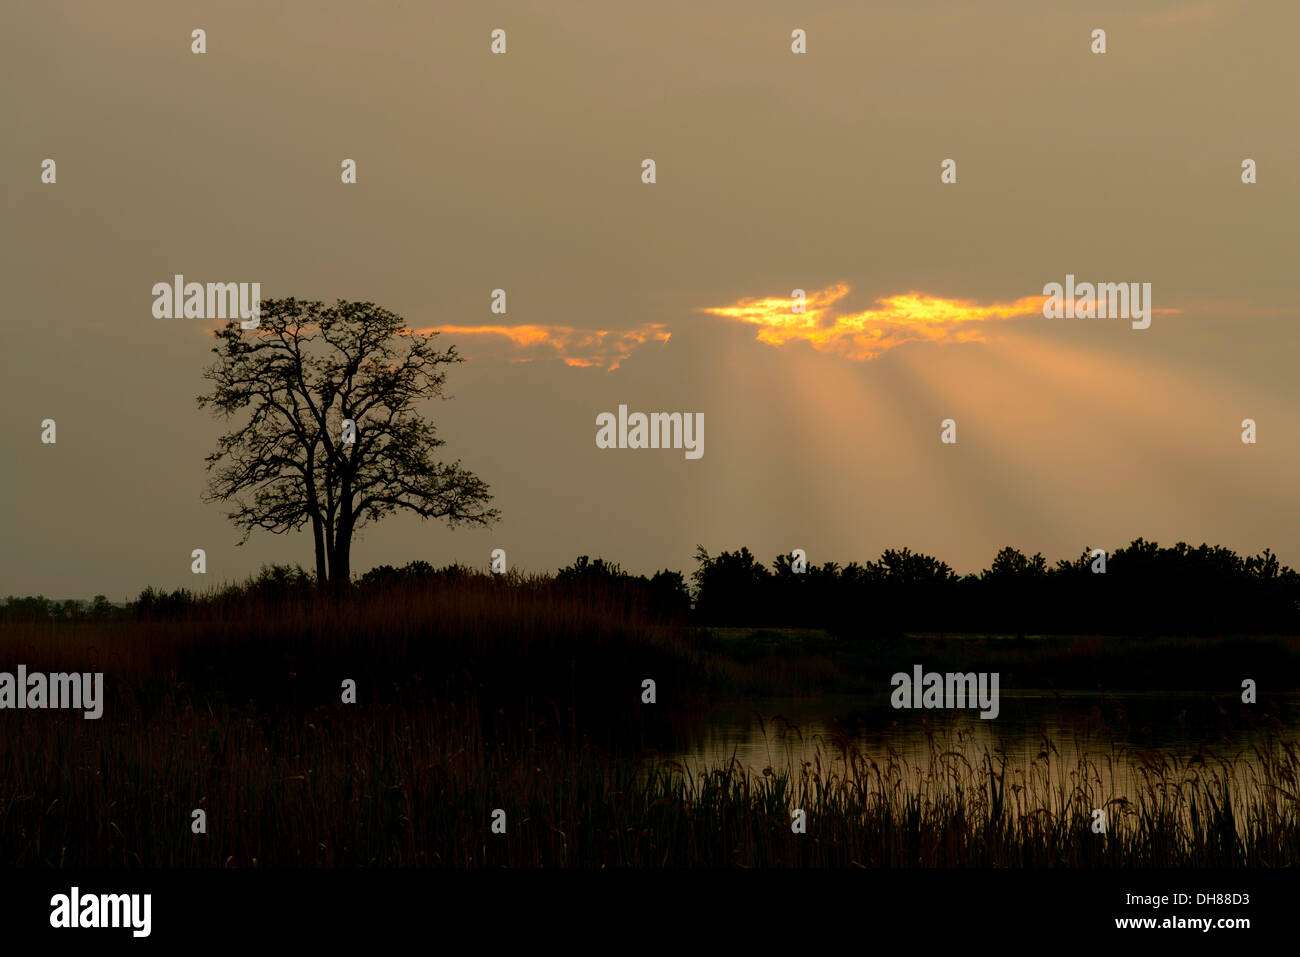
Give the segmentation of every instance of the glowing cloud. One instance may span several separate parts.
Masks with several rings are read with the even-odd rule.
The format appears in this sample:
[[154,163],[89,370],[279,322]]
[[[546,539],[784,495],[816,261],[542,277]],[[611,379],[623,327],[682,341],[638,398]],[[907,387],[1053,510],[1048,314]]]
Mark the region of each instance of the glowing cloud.
[[874,359],[889,349],[907,342],[964,342],[985,340],[982,324],[995,320],[1042,315],[1046,296],[1030,296],[1010,302],[984,305],[968,300],[946,299],[912,291],[875,300],[878,308],[855,313],[832,314],[834,305],[848,295],[851,287],[842,283],[806,295],[804,313],[793,313],[794,298],[743,299],[733,306],[704,308],[703,312],[758,326],[757,339],[768,344],[783,345],[792,341],[805,341],[817,349],[859,361]]
[[557,358],[574,367],[595,367],[613,371],[638,347],[652,341],[667,342],[671,336],[665,325],[658,323],[647,323],[628,331],[589,330],[557,325],[479,326],[442,326],[417,331],[423,333],[440,332],[449,338],[469,337],[486,341],[503,340],[515,354],[509,356],[509,361],[520,362]]

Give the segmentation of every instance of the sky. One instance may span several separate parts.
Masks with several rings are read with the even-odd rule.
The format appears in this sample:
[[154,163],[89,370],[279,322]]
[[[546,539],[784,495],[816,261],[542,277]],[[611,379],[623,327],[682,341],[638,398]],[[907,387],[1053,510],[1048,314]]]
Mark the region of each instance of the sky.
[[[715,552],[746,545],[765,561],[801,547],[811,563],[863,561],[904,545],[976,572],[1005,544],[1054,560],[1143,538],[1273,552],[1300,566],[1297,304],[1294,217],[1300,197],[1298,6],[1290,2],[895,2],[379,3],[7,4],[0,13],[4,285],[0,391],[10,434],[0,453],[0,594],[129,598],[145,587],[208,587],[243,579],[271,561],[312,565],[310,534],[240,536],[218,505],[203,504],[204,462],[224,424],[196,405],[218,320],[154,318],[154,283],[259,281],[263,297],[375,301],[469,358],[449,373],[449,401],[427,405],[447,454],[488,482],[503,519],[490,529],[454,529],[401,514],[368,529],[353,550],[353,570],[419,559],[487,568],[494,547],[521,571],[551,571],[586,553],[639,573],[692,568],[696,544]],[[596,417],[619,409],[704,414],[704,453],[596,447]],[[1076,281],[1151,283],[1149,329],[1118,319],[1043,317],[1044,287]],[[192,549],[207,551],[206,577],[191,574]],[[490,310],[496,288],[508,293],[505,316]],[[1243,419],[1256,420],[1257,442],[1241,442]],[[941,443],[942,420],[956,421],[956,443]],[[506,53],[491,53],[492,30],[505,30]],[[805,30],[807,53],[791,52],[793,30]],[[356,183],[340,182],[346,158],[356,160]],[[206,53],[191,52],[195,28],[206,30]],[[1257,183],[1241,182],[1245,158],[1255,160]],[[1106,53],[1092,53],[1094,29],[1106,30]],[[940,182],[945,159],[956,162],[956,183]],[[56,160],[56,182],[41,182],[45,158]],[[48,417],[58,441],[40,441]]]

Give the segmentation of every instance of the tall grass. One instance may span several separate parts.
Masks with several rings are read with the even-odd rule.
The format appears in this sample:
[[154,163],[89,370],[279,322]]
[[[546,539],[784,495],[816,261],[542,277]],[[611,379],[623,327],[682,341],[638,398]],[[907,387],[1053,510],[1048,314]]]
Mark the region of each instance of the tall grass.
[[[704,700],[718,664],[683,631],[589,592],[577,595],[480,577],[337,602],[316,599],[205,605],[175,620],[29,622],[0,626],[0,669],[106,671],[108,701],[98,722],[67,711],[0,711],[0,862],[15,866],[161,867],[380,866],[504,867],[821,866],[1292,866],[1300,857],[1296,745],[1276,726],[1249,753],[1201,753],[1183,762],[1158,752],[1068,748],[1044,739],[1040,759],[1014,760],[957,736],[932,734],[924,760],[866,754],[845,740],[830,740],[796,768],[690,767],[641,751],[656,722]],[[640,682],[650,676],[658,682],[659,704],[640,705]],[[344,678],[357,680],[358,704],[340,702]],[[1091,832],[1094,808],[1108,810],[1107,834]],[[207,834],[191,833],[191,811],[206,811]],[[790,811],[807,813],[807,834],[792,833]],[[506,811],[506,835],[489,829],[495,808]]]
[[[576,746],[557,709],[482,722],[472,702],[434,699],[412,706],[400,702],[349,712],[331,706],[273,723],[256,710],[204,706],[178,698],[161,703],[147,721],[138,711],[110,725],[25,713],[0,746],[0,843],[6,863],[22,866],[163,867],[341,866],[560,867],[568,866],[1171,867],[1293,866],[1300,857],[1295,779],[1300,770],[1294,742],[1272,739],[1249,754],[1183,762],[1153,756],[1144,770],[1145,786],[1124,797],[1099,786],[1103,771],[1091,760],[1063,768],[1048,759],[1010,767],[998,753],[976,752],[938,737],[921,768],[894,752],[883,763],[856,752],[814,759],[795,769],[747,770],[737,762],[700,771],[657,757],[623,758],[581,740]],[[207,811],[208,834],[190,833],[192,808]],[[507,834],[492,835],[489,824],[495,808],[506,811]],[[791,810],[807,813],[807,834],[791,832]],[[1091,830],[1095,808],[1107,810],[1106,834]]]

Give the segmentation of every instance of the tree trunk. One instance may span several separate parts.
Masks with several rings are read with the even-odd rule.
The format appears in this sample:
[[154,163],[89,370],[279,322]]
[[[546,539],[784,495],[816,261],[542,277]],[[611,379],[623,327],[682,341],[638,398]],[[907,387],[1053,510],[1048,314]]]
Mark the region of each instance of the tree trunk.
[[352,522],[349,514],[340,515],[338,526],[335,531],[335,541],[330,563],[330,579],[333,589],[340,593],[345,592],[350,584],[350,551],[352,532]]
[[[339,595],[346,593],[350,584],[350,549],[354,526],[352,484],[352,475],[345,466],[342,472],[337,517],[333,528],[332,549],[330,561],[331,587]],[[350,465],[345,458],[344,465]]]
[[313,515],[312,520],[315,554],[317,583],[319,589],[323,591],[327,588],[329,579],[324,532],[321,519],[318,515]]

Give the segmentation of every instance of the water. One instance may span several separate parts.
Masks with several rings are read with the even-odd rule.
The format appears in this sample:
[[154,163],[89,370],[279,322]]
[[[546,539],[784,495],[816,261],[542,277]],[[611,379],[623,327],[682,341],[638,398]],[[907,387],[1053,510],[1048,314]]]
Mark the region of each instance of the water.
[[786,771],[797,777],[805,763],[822,774],[892,768],[903,781],[922,790],[942,790],[945,781],[987,779],[987,761],[1000,772],[1004,758],[1008,786],[1020,785],[1042,805],[1063,806],[1069,793],[1081,793],[1096,801],[1151,799],[1198,782],[1227,780],[1236,797],[1257,801],[1271,779],[1259,751],[1285,759],[1282,741],[1300,741],[1300,695],[1274,697],[1271,704],[1242,705],[1235,695],[1062,693],[1021,691],[1003,693],[997,719],[980,719],[978,710],[895,710],[886,703],[851,697],[777,698],[721,703],[685,723],[665,755],[695,774],[736,762],[754,774]]

